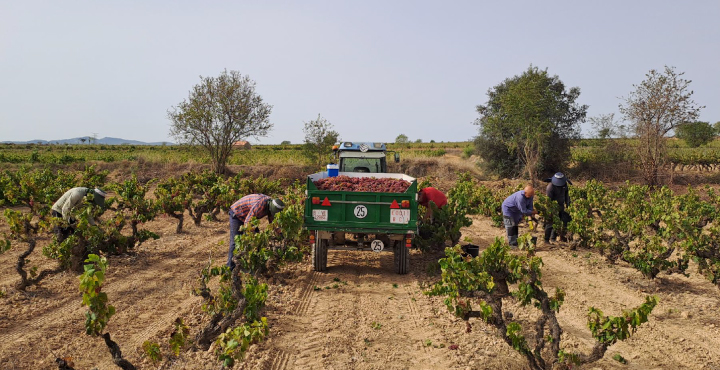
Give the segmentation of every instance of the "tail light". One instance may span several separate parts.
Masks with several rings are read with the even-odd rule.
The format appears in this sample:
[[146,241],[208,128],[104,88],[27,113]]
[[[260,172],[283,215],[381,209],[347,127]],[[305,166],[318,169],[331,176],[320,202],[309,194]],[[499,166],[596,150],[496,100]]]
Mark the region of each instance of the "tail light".
[[412,234],[407,234],[405,238],[405,245],[407,248],[411,248],[412,246]]
[[309,239],[310,239],[310,243],[313,244],[315,243],[315,236],[314,234],[310,234]]
[[401,203],[402,208],[409,208],[410,206],[410,201],[408,200],[403,200]]
[[320,204],[320,198],[318,197],[312,197],[312,204]]

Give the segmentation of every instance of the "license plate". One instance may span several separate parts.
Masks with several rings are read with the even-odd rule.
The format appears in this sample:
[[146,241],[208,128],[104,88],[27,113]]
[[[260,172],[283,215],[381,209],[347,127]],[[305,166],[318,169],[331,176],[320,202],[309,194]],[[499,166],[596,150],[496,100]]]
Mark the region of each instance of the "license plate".
[[408,224],[410,219],[410,210],[391,209],[390,212],[390,223],[397,224]]
[[328,210],[313,210],[313,219],[316,221],[328,221]]

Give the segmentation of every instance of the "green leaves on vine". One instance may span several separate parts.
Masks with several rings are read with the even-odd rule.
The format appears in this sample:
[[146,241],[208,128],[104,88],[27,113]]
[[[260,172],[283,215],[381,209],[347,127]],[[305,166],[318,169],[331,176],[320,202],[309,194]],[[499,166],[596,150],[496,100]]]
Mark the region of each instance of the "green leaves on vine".
[[642,324],[648,321],[648,317],[658,302],[656,297],[652,296],[648,296],[643,304],[632,310],[624,311],[621,317],[606,316],[598,309],[591,307],[588,314],[588,325],[593,335],[599,342],[607,345],[611,345],[620,340],[626,339],[636,332],[637,328]]
[[83,294],[82,305],[88,307],[88,311],[85,314],[86,320],[85,322],[86,334],[93,336],[99,336],[103,331],[109,320],[115,313],[115,307],[108,304],[108,299],[107,294],[101,291],[108,265],[105,257],[101,257],[95,254],[90,254],[87,260],[88,264],[84,265],[84,273],[79,277],[80,281],[79,288]]

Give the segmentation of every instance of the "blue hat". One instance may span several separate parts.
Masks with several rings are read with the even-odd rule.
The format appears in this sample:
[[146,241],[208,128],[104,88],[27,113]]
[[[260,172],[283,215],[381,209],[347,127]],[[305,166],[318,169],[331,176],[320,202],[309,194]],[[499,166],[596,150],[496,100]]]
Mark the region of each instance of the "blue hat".
[[557,172],[551,179],[552,184],[556,186],[562,187],[567,185],[567,183],[572,184],[565,176],[562,172]]

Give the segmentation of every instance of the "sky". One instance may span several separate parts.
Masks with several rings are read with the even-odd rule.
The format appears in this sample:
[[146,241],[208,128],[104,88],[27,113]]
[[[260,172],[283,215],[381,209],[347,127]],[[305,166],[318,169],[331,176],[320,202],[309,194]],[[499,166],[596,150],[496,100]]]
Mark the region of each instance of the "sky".
[[[275,125],[267,137],[249,139],[254,143],[303,142],[303,123],[322,115],[346,141],[393,141],[398,134],[425,141],[465,141],[477,135],[476,106],[487,102],[487,90],[533,65],[559,76],[566,86],[582,89],[578,102],[589,106],[588,117],[618,112],[618,104],[642,81],[649,70],[673,66],[689,80],[695,103],[705,106],[699,119],[713,123],[720,120],[720,1],[463,1],[182,1],[32,1],[0,0],[0,141],[56,140],[93,135],[145,141],[172,141],[167,111],[184,100],[201,76],[217,76],[225,70],[236,70],[256,81],[256,92],[273,107],[270,121]],[[584,134],[591,131],[588,123],[582,124]]]

